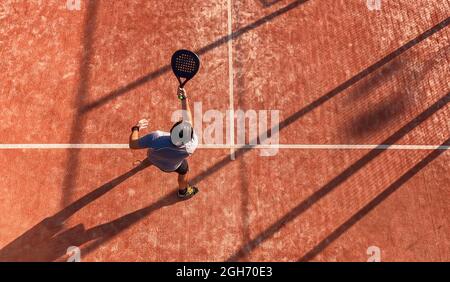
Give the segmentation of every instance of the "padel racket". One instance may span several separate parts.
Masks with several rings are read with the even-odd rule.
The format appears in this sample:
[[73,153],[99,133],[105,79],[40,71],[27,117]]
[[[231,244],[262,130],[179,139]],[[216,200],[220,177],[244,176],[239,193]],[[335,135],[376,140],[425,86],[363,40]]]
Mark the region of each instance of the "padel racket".
[[[183,88],[186,83],[195,76],[199,69],[200,65],[200,60],[197,54],[196,54],[191,51],[182,49],[175,52],[172,56],[171,63],[172,69],[180,84],[178,87]],[[184,81],[181,80],[183,77]]]

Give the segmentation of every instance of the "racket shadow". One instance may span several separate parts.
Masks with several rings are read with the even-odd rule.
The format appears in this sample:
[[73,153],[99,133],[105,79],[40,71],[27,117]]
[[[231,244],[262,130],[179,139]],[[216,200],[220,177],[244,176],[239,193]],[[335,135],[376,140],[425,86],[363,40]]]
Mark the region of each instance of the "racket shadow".
[[[427,76],[440,62],[445,60],[445,56],[450,49],[450,45],[446,45],[429,54],[427,60],[420,60],[415,53],[405,54],[406,58],[398,57],[394,60],[372,74],[366,79],[355,85],[351,91],[347,94],[346,101],[348,107],[359,108],[367,108],[363,111],[354,115],[349,123],[342,127],[342,131],[346,132],[352,137],[361,138],[367,136],[383,129],[393,124],[402,122],[403,114],[416,108],[416,102],[422,98],[423,87],[421,83]],[[392,83],[392,80],[397,80],[396,85],[390,84],[388,90],[377,91],[378,88],[384,86],[385,83]],[[369,103],[370,107],[364,106]]]

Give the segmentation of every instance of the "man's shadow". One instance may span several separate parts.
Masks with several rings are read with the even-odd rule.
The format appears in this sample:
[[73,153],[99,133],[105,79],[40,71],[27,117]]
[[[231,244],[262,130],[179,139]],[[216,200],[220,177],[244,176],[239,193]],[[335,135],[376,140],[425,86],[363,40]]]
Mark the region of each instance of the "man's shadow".
[[143,217],[163,207],[172,205],[180,201],[176,195],[176,189],[170,192],[156,202],[146,207],[104,224],[101,224],[86,230],[83,224],[79,224],[64,231],[64,222],[79,210],[108,192],[118,185],[142,170],[151,165],[144,161],[139,165],[127,172],[119,176],[82,197],[52,216],[46,218],[0,250],[0,261],[55,261],[65,255],[69,246],[79,246],[92,241],[92,245],[96,245],[112,237],[121,231],[125,229]]

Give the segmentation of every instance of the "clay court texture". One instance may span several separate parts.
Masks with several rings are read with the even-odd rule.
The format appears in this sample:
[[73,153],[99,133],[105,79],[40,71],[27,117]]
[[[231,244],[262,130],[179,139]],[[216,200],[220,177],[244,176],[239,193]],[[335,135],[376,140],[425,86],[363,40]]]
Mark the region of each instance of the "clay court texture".
[[[381,7],[367,5],[367,0],[274,0],[92,1],[41,0],[25,1],[2,0],[0,4],[0,213],[0,261],[66,261],[77,252],[81,261],[365,261],[373,259],[384,261],[450,261],[450,256],[450,104],[450,0],[381,1]],[[171,129],[173,114],[181,107],[176,95],[178,83],[171,70],[170,58],[177,49],[191,49],[200,56],[201,66],[198,74],[185,86],[197,119],[196,130],[202,130],[199,149],[189,158],[191,178],[201,191],[188,201],[177,201],[177,176],[141,164],[147,152],[128,150],[129,128],[142,118],[150,119],[149,129],[140,133]],[[237,111],[243,113],[245,140],[239,139]]]

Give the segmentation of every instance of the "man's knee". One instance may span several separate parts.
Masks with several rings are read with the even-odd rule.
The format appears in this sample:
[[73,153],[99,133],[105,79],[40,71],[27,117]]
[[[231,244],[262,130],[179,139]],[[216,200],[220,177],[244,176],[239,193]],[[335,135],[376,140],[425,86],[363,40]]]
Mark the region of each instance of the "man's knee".
[[182,164],[180,165],[176,171],[179,175],[183,176],[187,174],[189,171],[189,166],[187,160],[183,160]]

